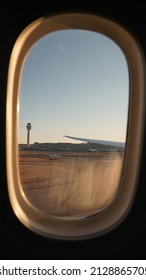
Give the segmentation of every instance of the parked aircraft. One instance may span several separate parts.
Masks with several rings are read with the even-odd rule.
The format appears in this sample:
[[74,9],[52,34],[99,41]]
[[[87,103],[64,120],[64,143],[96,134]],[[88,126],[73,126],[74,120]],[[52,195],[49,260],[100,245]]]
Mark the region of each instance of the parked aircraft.
[[[6,138],[5,134],[6,124],[6,115],[7,81],[10,58],[15,42],[22,31],[31,23],[41,17],[63,13],[72,12],[80,12],[103,16],[120,24],[133,35],[141,49],[144,67],[145,67],[146,51],[146,38],[145,33],[146,19],[145,4],[143,0],[142,2],[124,0],[120,1],[92,0],[88,1],[74,0],[68,1],[63,0],[35,1],[33,5],[26,1],[15,1],[1,3],[0,18],[0,32],[1,36],[0,51],[0,71],[1,75],[0,88],[1,101],[0,108],[1,151],[0,172],[0,259],[49,259],[101,259],[105,260],[110,259],[146,259],[146,177],[145,173],[146,143],[146,127],[144,124],[141,145],[141,157],[139,157],[138,168],[139,171],[135,183],[135,195],[132,200],[130,209],[121,223],[108,232],[98,236],[94,235],[87,238],[81,238],[77,240],[66,240],[48,237],[41,235],[26,227],[16,216],[12,208],[8,192],[8,176],[13,176],[6,171],[8,157],[6,160]],[[134,170],[127,179],[127,186],[134,175]],[[130,144],[127,148],[132,156],[134,150],[130,149]],[[90,139],[74,138],[76,140],[87,141]],[[134,117],[130,109],[130,120]],[[133,135],[133,141],[138,133],[135,129],[135,135]],[[138,120],[134,118],[135,126]]]

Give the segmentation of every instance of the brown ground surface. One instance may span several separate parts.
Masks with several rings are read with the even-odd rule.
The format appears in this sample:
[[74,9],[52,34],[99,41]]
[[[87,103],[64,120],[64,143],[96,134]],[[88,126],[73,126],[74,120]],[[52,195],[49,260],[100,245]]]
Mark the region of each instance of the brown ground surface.
[[96,213],[107,207],[112,201],[117,193],[123,160],[123,155],[117,152],[65,152],[33,151],[19,151],[19,165],[22,187],[27,198],[32,205],[41,211],[46,215],[53,215],[63,217],[78,215],[83,216]]

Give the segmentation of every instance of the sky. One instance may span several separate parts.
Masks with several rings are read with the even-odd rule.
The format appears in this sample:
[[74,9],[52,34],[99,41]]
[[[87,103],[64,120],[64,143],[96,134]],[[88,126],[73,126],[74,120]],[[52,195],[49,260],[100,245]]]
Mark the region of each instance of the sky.
[[65,135],[87,138],[120,141],[124,142],[126,135],[129,94],[129,75],[127,63],[124,55],[118,45],[109,38],[101,34],[95,32],[79,30],[61,30],[49,34],[45,36],[32,46],[25,60],[23,67],[20,85],[20,92],[19,105],[20,109],[19,116],[19,143],[26,143],[27,135],[26,125],[29,121],[32,125],[31,134],[31,143],[38,142],[75,142],[62,136]]

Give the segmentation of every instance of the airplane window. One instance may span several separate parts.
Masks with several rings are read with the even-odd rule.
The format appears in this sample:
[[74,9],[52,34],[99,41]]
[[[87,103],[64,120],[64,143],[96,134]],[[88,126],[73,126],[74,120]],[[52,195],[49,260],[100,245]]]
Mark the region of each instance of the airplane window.
[[[124,54],[117,44],[109,38],[100,33],[82,30],[61,30],[49,34],[38,41],[30,50],[25,61],[21,76],[20,90],[19,135],[19,166],[22,188],[28,200],[38,209],[46,214],[62,217],[88,216],[103,210],[113,201],[118,191],[124,156],[126,138],[129,90],[129,75],[127,63]],[[64,137],[65,134],[74,136],[72,137]]]
[[42,17],[31,24],[21,33],[14,46],[11,57],[8,76],[7,99],[7,166],[8,188],[10,200],[15,214],[24,225],[38,233],[46,236],[58,238],[84,238],[94,234],[99,235],[114,228],[126,216],[132,204],[136,190],[136,182],[138,174],[138,164],[140,159],[144,117],[144,67],[142,51],[137,42],[130,33],[121,26],[113,21],[96,15],[81,13],[68,13]]

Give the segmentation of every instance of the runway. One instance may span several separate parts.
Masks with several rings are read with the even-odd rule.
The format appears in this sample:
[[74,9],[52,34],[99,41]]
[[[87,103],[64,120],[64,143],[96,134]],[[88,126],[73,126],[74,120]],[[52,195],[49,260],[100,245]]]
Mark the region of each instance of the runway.
[[19,151],[19,166],[22,188],[29,202],[45,215],[60,217],[72,217],[76,215],[82,216],[98,213],[110,205],[117,193],[123,165],[124,154],[115,151],[113,152],[65,152],[33,151]]

